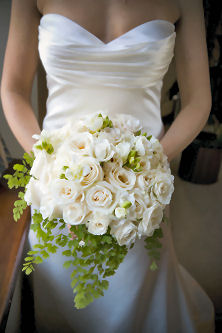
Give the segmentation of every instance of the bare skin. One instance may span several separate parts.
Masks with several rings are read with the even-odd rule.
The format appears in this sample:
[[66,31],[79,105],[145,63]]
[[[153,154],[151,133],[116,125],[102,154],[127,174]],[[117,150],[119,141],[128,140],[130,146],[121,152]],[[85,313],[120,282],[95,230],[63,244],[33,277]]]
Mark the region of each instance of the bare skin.
[[40,129],[31,105],[30,98],[34,76],[36,72],[39,59],[38,50],[38,27],[41,16],[48,13],[57,13],[65,16],[76,22],[106,43],[118,37],[134,27],[150,20],[163,19],[176,24],[176,31],[175,56],[177,76],[181,99],[181,111],[160,141],[168,158],[169,162],[183,150],[197,135],[205,125],[211,109],[211,95],[206,42],[203,9],[201,0],[136,0],[93,0],[34,0],[12,0],[12,8],[8,41],[5,55],[1,87],[1,95],[3,108],[6,118],[13,133],[25,151],[30,152],[35,141],[32,137],[33,133],[40,133]]

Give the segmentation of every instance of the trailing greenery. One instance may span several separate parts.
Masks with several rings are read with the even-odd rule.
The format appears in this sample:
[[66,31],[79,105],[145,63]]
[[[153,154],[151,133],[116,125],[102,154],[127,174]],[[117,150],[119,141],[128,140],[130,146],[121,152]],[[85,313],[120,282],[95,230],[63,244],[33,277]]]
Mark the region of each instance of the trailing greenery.
[[14,202],[13,215],[14,220],[17,222],[20,218],[27,206],[27,204],[25,200],[24,199],[25,188],[29,181],[31,177],[30,172],[30,170],[33,164],[34,159],[34,155],[32,151],[30,154],[26,153],[24,153],[23,157],[22,164],[15,164],[13,165],[13,169],[15,170],[14,174],[5,174],[3,177],[8,180],[7,181],[9,189],[16,188],[16,189],[21,188],[19,187],[24,188],[24,191],[20,191],[18,194],[19,199]]
[[[39,243],[34,246],[34,251],[29,251],[22,269],[26,274],[30,274],[34,269],[33,265],[41,263],[49,257],[50,253],[56,253],[59,247],[66,247],[66,249],[61,253],[69,259],[63,263],[65,268],[73,267],[71,275],[71,286],[75,294],[74,301],[76,309],[84,308],[94,300],[94,299],[104,295],[104,290],[108,289],[109,283],[104,277],[113,275],[123,260],[128,251],[127,247],[118,245],[117,241],[110,235],[110,228],[105,235],[94,235],[88,232],[85,225],[71,226],[69,235],[66,235],[61,231],[67,226],[61,218],[58,222],[56,219],[51,220],[43,219],[41,214],[36,209],[33,215],[33,222],[31,228],[35,233],[38,239]],[[57,235],[53,235],[52,231],[56,226],[60,231]],[[85,241],[84,246],[79,245],[79,241]],[[72,240],[72,231],[77,237]],[[95,268],[99,271],[95,273]]]

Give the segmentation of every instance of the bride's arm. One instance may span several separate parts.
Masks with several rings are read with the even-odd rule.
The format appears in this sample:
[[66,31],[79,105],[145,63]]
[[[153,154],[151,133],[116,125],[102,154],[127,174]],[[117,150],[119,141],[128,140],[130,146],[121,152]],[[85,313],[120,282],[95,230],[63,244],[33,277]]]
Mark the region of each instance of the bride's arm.
[[208,119],[211,108],[211,95],[208,60],[203,8],[201,0],[179,0],[181,11],[181,18],[177,25],[177,31],[175,47],[175,57],[177,77],[181,101],[181,108],[180,112],[175,119],[168,130],[160,141],[170,161],[187,146],[188,146],[204,127]]
[[38,26],[40,18],[40,14],[37,9],[35,0],[13,0],[12,3],[11,15],[8,39],[7,44],[4,61],[3,72],[1,84],[1,96],[4,113],[8,123],[14,135],[25,151],[30,152],[33,144],[36,140],[32,139],[32,134],[41,132],[31,104],[31,94],[34,76],[38,65]]

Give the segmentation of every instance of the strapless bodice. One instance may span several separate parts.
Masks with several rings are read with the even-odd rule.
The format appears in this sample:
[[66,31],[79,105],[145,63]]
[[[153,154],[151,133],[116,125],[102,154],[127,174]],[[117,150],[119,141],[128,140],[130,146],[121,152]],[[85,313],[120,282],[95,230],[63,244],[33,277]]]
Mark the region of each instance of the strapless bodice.
[[163,130],[160,109],[160,98],[163,78],[172,60],[176,33],[174,25],[170,22],[165,20],[153,20],[142,24],[132,29],[108,43],[105,43],[77,23],[61,14],[46,14],[41,18],[39,26],[39,54],[47,75],[48,98],[47,103],[47,112],[43,124],[43,128],[56,128],[62,126],[70,116],[78,116],[86,112],[92,112],[101,108],[111,113],[128,113],[138,117],[142,120],[144,128],[152,134],[159,137]]

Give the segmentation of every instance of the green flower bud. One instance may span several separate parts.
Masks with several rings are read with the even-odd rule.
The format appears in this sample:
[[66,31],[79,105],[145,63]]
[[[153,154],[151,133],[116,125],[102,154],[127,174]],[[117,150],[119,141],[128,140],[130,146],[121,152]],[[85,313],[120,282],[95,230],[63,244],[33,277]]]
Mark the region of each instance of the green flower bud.
[[132,155],[129,159],[129,163],[132,164],[134,163],[134,157]]
[[129,201],[124,201],[121,206],[123,208],[128,208],[133,204]]

